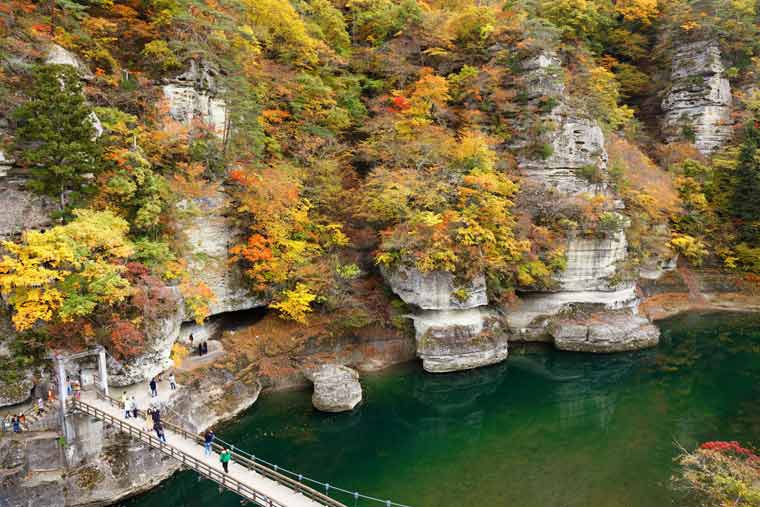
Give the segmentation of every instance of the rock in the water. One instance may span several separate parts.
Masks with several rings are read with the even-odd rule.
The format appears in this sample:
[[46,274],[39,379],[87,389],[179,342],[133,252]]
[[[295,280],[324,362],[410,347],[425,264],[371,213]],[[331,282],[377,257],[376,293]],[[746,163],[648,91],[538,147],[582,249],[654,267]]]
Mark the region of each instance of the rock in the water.
[[431,311],[413,316],[417,343],[417,354],[422,360],[424,369],[429,372],[450,372],[470,369],[497,363],[506,359],[508,354],[507,335],[502,327],[502,321],[496,313],[487,309],[479,308],[477,309],[446,311]]
[[659,343],[659,329],[647,319],[629,312],[618,312],[594,315],[586,319],[580,320],[566,319],[555,321],[549,328],[549,332],[554,339],[555,346],[561,350],[602,353],[629,351],[652,347]]
[[239,232],[233,227],[225,214],[227,206],[227,199],[224,193],[218,192],[212,195],[179,204],[191,215],[183,221],[183,231],[186,237],[188,246],[185,256],[189,270],[195,280],[202,281],[213,291],[215,298],[209,306],[211,315],[228,312],[250,309],[265,306],[266,302],[250,294],[247,283],[241,270],[236,264],[231,263],[229,249],[239,242],[238,236]]
[[663,124],[663,132],[669,142],[687,139],[693,141],[698,150],[704,154],[709,154],[722,146],[732,136],[732,125],[731,114],[732,96],[730,83],[724,76],[724,69],[718,44],[714,41],[701,41],[693,43],[685,43],[676,48],[672,58],[671,69],[671,87],[663,101],[662,108],[665,113]]
[[304,374],[314,383],[314,390],[312,398],[313,407],[324,412],[340,412],[353,410],[362,400],[362,390],[358,373],[354,370],[345,366],[333,364],[325,364],[312,369],[308,369]]
[[32,380],[25,378],[20,381],[11,383],[0,382],[0,407],[12,406],[28,401],[31,397],[31,391],[34,386]]
[[468,309],[488,305],[485,278],[482,274],[467,284],[459,285],[452,273],[437,271],[424,273],[414,268],[401,267],[393,270],[383,270],[383,275],[393,291],[397,295],[406,303],[416,306],[424,310],[443,310]]
[[595,291],[563,292],[540,294],[530,294],[522,295],[518,301],[505,309],[505,319],[508,325],[510,333],[510,341],[544,341],[552,339],[547,333],[547,328],[553,317],[574,306],[589,306],[605,310],[631,309],[636,307],[639,301],[634,284],[627,284],[610,291]]
[[227,110],[225,101],[221,97],[218,82],[219,72],[207,62],[198,62],[191,60],[189,69],[184,73],[169,81],[163,88],[164,94],[168,102],[170,115],[178,122],[188,125],[195,119],[199,119],[205,124],[213,128],[216,133],[220,135],[224,133],[227,117]]

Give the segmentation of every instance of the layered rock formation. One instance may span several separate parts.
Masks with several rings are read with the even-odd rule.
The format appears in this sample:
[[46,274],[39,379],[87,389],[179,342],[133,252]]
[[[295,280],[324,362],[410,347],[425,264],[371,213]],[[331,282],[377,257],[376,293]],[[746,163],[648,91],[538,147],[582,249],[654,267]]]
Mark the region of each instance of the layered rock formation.
[[315,408],[324,412],[341,412],[353,410],[362,400],[362,390],[358,373],[354,370],[343,365],[331,364],[324,364],[314,368],[305,370],[305,375],[313,382],[314,388],[312,399],[312,403]]
[[168,103],[170,115],[177,121],[189,126],[194,120],[198,120],[210,127],[219,135],[223,135],[225,129],[227,117],[227,109],[224,101],[221,97],[221,90],[218,82],[219,72],[207,62],[199,62],[191,59],[189,69],[181,75],[167,81],[163,88],[163,92]]
[[508,336],[503,328],[500,316],[495,312],[484,307],[479,307],[467,310],[451,311],[428,311],[413,316],[417,343],[417,354],[422,359],[424,369],[430,372],[439,373],[465,370],[500,362],[506,359],[508,354]]
[[716,41],[701,41],[692,43],[681,44],[675,48],[672,58],[671,67],[670,88],[662,103],[662,108],[665,113],[663,124],[663,132],[667,141],[672,142],[685,139],[693,141],[698,150],[704,154],[709,154],[722,146],[732,136],[732,125],[731,114],[732,96],[730,83],[723,74],[725,70],[722,62],[720,49]]
[[395,270],[384,270],[383,274],[391,289],[406,303],[422,310],[410,316],[414,323],[418,357],[422,358],[423,368],[430,372],[447,372],[470,369],[499,362],[507,358],[507,340],[497,314],[487,309],[488,302],[484,275],[477,276],[473,280],[460,285],[452,273],[440,272],[423,273],[413,268],[402,267]]
[[[584,335],[599,344],[586,346],[586,351],[627,350],[633,345],[650,346],[653,340],[639,340],[628,336],[640,322],[634,311],[638,302],[633,282],[621,282],[616,275],[627,256],[627,242],[624,229],[607,233],[602,237],[586,237],[569,235],[566,248],[567,264],[565,270],[556,275],[557,288],[547,293],[523,294],[519,302],[506,309],[506,320],[512,334],[512,339],[527,340],[545,339],[557,343],[557,336],[564,336],[559,329],[570,321],[563,321],[550,327],[556,317],[579,305],[603,317],[607,311],[625,309],[629,310],[616,313],[616,320],[630,319],[627,326],[620,326],[623,332],[600,339],[590,331]],[[541,141],[552,148],[549,156],[541,158],[526,152],[519,160],[519,166],[522,174],[545,192],[561,199],[578,197],[584,194],[603,194],[610,199],[610,211],[621,207],[607,185],[607,155],[603,132],[597,123],[569,104],[564,92],[561,72],[557,70],[561,62],[557,55],[549,50],[527,61],[524,80],[529,100],[546,102],[547,97],[555,103],[550,111],[544,111],[542,119],[556,127],[542,135]],[[587,172],[595,174],[593,181],[583,175]]]
[[618,264],[626,259],[627,253],[627,242],[625,232],[621,230],[610,234],[605,238],[594,238],[576,237],[569,239],[566,252],[567,268],[556,276],[558,282],[561,289],[568,292],[581,291],[608,291],[613,288],[611,280],[617,271]]
[[478,276],[473,280],[460,286],[452,273],[435,271],[424,273],[412,268],[403,267],[393,270],[384,270],[384,277],[395,293],[406,303],[420,308],[424,310],[460,310],[474,308],[488,304],[485,279],[483,275]]
[[[548,151],[541,157],[522,156],[519,161],[522,175],[528,180],[566,195],[592,194],[604,192],[608,186],[602,181],[593,183],[578,173],[585,168],[592,168],[601,173],[606,172],[608,159],[603,132],[596,122],[584,116],[575,108],[564,103],[564,77],[560,59],[555,52],[547,51],[527,60],[523,65],[525,86],[527,98],[532,101],[541,101],[545,104],[555,104],[540,118],[547,124],[555,125],[555,129],[545,134],[541,139]],[[516,147],[525,148],[524,144],[517,143]]]
[[555,321],[549,326],[549,334],[553,337],[555,346],[561,350],[603,353],[636,350],[653,346],[659,342],[659,330],[647,318],[624,313],[604,313],[597,317],[585,320],[569,319],[563,319]]

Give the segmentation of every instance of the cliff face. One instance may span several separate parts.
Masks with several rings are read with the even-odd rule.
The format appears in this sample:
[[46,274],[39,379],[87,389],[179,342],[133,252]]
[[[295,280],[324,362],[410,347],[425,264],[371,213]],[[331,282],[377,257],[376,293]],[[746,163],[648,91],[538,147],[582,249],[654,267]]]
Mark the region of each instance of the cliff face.
[[247,283],[240,268],[231,261],[230,248],[238,242],[239,231],[234,228],[226,214],[229,204],[227,196],[220,190],[211,195],[179,204],[187,211],[188,217],[183,221],[182,229],[187,247],[184,257],[188,264],[188,268],[194,280],[203,282],[213,291],[215,298],[210,305],[210,311],[212,315],[255,308],[265,306],[266,302],[251,295],[247,287]]
[[218,135],[223,135],[226,126],[227,114],[226,104],[221,96],[222,92],[218,84],[218,71],[206,62],[191,60],[189,68],[185,72],[174,78],[168,79],[163,87],[163,93],[168,105],[170,114],[173,119],[188,126],[195,120],[214,130]]
[[[513,340],[552,340],[558,347],[565,348],[565,328],[572,320],[550,326],[558,314],[565,314],[579,308],[603,316],[609,311],[616,310],[616,320],[633,329],[643,325],[647,340],[638,340],[633,333],[623,332],[614,334],[589,332],[587,325],[582,344],[577,350],[596,351],[628,350],[657,344],[657,329],[634,315],[637,299],[633,282],[618,281],[616,275],[627,258],[627,242],[625,229],[590,237],[569,234],[566,246],[566,268],[556,275],[557,289],[546,293],[524,294],[519,302],[504,310]],[[535,184],[548,195],[557,200],[577,198],[586,195],[603,194],[609,199],[609,212],[617,215],[621,223],[626,224],[619,211],[623,206],[606,183],[609,179],[604,135],[599,125],[571,103],[564,90],[560,58],[552,51],[544,51],[523,65],[525,86],[530,100],[554,101],[552,109],[541,116],[555,127],[542,135],[542,141],[552,149],[548,157],[523,156],[519,161],[520,170],[525,179]],[[591,182],[578,171],[585,168],[597,175]]]
[[674,50],[671,65],[670,88],[663,100],[662,107],[665,114],[663,120],[663,134],[668,142],[683,140],[692,140],[699,151],[707,155],[719,148],[732,136],[732,121],[731,116],[732,96],[730,83],[724,75],[725,71],[717,42],[710,40],[690,43],[680,43]]

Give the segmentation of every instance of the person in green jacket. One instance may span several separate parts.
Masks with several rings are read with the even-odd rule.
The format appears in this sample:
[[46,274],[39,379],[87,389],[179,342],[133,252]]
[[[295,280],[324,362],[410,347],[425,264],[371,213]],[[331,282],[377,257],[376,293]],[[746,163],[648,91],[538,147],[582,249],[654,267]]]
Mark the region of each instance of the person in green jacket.
[[228,473],[228,466],[230,461],[232,457],[231,451],[226,448],[223,448],[221,453],[220,456],[220,461],[222,464],[225,473]]

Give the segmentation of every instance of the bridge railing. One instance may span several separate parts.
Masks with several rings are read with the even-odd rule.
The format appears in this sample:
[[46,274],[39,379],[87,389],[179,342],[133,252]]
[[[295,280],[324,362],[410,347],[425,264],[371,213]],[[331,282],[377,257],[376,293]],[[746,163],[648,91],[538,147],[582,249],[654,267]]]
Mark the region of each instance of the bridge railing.
[[170,445],[163,442],[149,433],[139,429],[81,400],[72,399],[70,403],[74,409],[92,416],[105,422],[117,428],[131,437],[142,441],[179,461],[184,465],[195,470],[205,477],[249,500],[265,507],[288,507],[240,481],[198,459],[183,452]]
[[[346,507],[346,505],[306,485],[302,482],[284,475],[269,467],[255,461],[238,452],[233,447],[229,446],[225,448],[230,449],[234,461],[244,467],[293,490],[320,504],[330,507]],[[204,442],[203,436],[186,430],[178,425],[162,420],[161,424],[166,428],[202,446]],[[123,403],[118,400],[104,394],[96,390],[97,397],[123,410]],[[226,447],[214,442],[211,447],[218,453]],[[146,416],[144,411],[138,410],[139,415]]]

